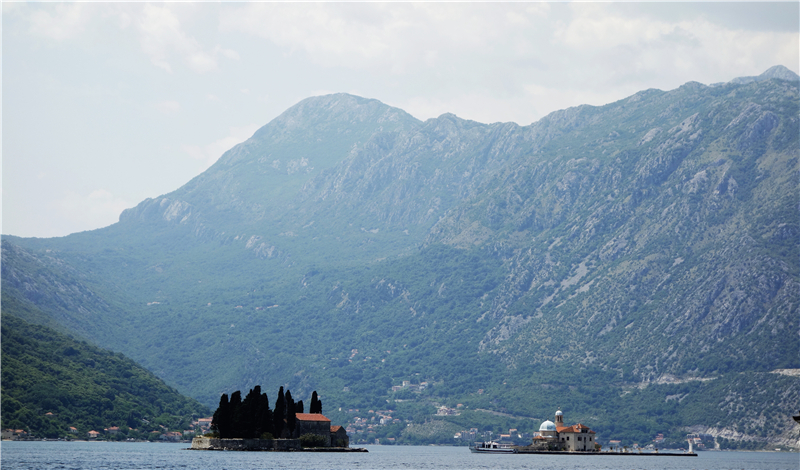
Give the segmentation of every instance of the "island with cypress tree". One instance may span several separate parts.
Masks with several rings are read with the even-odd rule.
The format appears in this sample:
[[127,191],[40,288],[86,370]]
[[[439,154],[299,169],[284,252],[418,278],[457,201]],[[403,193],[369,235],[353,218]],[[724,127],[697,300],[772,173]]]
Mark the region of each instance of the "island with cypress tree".
[[242,400],[241,391],[234,391],[230,396],[223,394],[220,399],[219,405],[213,416],[210,433],[193,439],[191,448],[195,450],[295,451],[360,452],[366,452],[366,449],[349,447],[349,439],[343,426],[331,426],[331,420],[322,414],[322,403],[316,391],[312,393],[309,412],[305,414],[303,400],[295,402],[290,391],[280,387],[273,409],[270,409],[268,395],[262,392],[260,386],[255,386]]

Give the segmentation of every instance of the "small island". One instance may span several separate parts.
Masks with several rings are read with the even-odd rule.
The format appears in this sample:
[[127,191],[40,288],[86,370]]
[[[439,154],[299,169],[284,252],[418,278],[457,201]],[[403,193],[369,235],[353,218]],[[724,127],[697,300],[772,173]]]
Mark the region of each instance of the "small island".
[[601,452],[602,448],[596,440],[596,433],[587,426],[580,423],[570,426],[564,424],[562,411],[558,409],[555,414],[555,422],[546,419],[539,428],[539,432],[535,433],[530,444],[521,446],[491,441],[476,443],[469,448],[472,453],[503,453],[526,454],[607,455],[636,455],[659,456],[698,456],[692,451],[691,442],[689,452],[677,454],[652,452],[644,453],[640,450],[636,453],[630,452],[625,448],[623,452],[611,450],[606,452]]
[[340,452],[367,452],[366,448],[349,448],[349,439],[343,426],[331,426],[331,420],[322,414],[322,403],[315,390],[312,395],[308,413],[305,412],[302,400],[295,402],[290,391],[280,388],[274,409],[270,409],[267,393],[261,393],[261,386],[256,386],[242,399],[240,391],[233,392],[229,398],[226,393],[221,396],[219,405],[213,416],[210,432],[203,436],[193,438],[191,450],[287,451]]

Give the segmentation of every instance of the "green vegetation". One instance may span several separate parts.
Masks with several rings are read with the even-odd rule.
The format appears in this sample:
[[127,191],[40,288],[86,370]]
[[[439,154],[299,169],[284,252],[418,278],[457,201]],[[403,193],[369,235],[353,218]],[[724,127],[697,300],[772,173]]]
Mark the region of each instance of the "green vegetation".
[[306,433],[300,436],[299,439],[302,447],[309,448],[324,447],[326,443],[324,437],[317,434]]
[[[52,438],[60,437],[85,439],[90,429],[100,432],[102,438],[119,439],[133,438],[142,439],[154,438],[167,430],[180,431],[191,429],[191,419],[207,416],[210,410],[192,399],[184,397],[147,371],[119,353],[113,353],[73,339],[44,326],[33,325],[6,313],[11,306],[4,302],[2,320],[2,428],[23,429],[33,436]],[[115,434],[103,433],[105,428],[119,427]]]

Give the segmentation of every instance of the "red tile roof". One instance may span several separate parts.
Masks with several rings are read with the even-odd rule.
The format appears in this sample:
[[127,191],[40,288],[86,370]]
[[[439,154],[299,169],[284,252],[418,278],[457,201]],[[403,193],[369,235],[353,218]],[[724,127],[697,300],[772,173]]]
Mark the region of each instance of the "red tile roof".
[[295,418],[299,421],[310,421],[315,422],[313,421],[319,422],[321,421],[330,422],[331,420],[323,415],[318,413],[297,413]]
[[342,430],[342,426],[336,425],[332,425],[330,428],[331,432],[334,433],[338,432],[341,428]]
[[587,433],[596,434],[590,428],[580,423],[572,426],[562,427],[557,427],[556,432],[561,433],[565,432],[568,433],[581,433],[585,429]]

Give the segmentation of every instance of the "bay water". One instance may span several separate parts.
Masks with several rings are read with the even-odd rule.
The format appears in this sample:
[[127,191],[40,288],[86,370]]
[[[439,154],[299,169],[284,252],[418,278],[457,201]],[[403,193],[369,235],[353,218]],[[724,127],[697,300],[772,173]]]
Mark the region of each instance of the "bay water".
[[466,447],[416,446],[365,446],[370,453],[302,453],[211,451],[187,451],[188,444],[92,442],[3,441],[0,445],[0,464],[3,470],[93,470],[97,469],[122,470],[136,469],[241,470],[270,469],[337,470],[437,469],[456,470],[514,469],[557,470],[775,470],[798,470],[800,466],[800,453],[749,452],[700,452],[698,457],[676,457],[564,455],[533,455],[473,454]]

